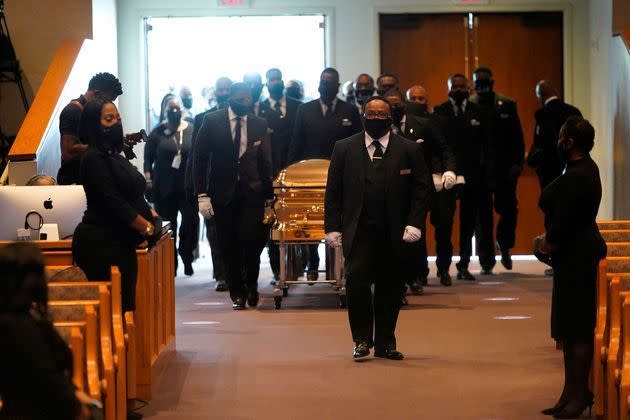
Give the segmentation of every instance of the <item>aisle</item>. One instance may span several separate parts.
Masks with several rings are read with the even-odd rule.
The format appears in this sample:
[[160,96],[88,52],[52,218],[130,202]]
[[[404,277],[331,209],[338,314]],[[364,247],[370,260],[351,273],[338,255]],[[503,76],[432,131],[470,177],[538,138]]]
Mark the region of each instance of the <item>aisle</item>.
[[[169,419],[449,419],[545,419],[538,411],[554,403],[562,384],[562,357],[548,334],[551,279],[540,276],[545,267],[535,262],[515,262],[514,272],[506,273],[497,267],[498,275],[479,277],[476,284],[457,282],[450,288],[442,288],[432,276],[424,296],[410,297],[410,304],[401,314],[398,326],[398,347],[407,357],[402,363],[374,358],[362,363],[353,362],[351,356],[352,345],[345,311],[338,309],[338,296],[329,286],[295,286],[279,311],[273,309],[268,265],[264,263],[260,279],[262,299],[259,309],[233,312],[226,293],[217,293],[208,279],[210,271],[199,262],[194,278],[177,277],[177,356],[169,365],[149,406],[142,410],[146,418]],[[472,271],[478,273],[478,265],[473,264]]]

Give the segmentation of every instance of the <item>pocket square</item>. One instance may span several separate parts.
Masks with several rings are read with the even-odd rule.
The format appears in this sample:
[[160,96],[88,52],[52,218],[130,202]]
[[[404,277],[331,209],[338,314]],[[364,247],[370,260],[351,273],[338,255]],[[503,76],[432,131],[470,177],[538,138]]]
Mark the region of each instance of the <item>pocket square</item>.
[[345,118],[342,121],[342,125],[345,126],[351,126],[352,124],[352,123],[349,119]]
[[479,126],[481,125],[480,121],[479,121],[475,119],[471,119],[470,121],[470,125],[473,126]]
[[261,140],[258,140],[253,143],[253,147],[256,147],[260,145],[261,144]]
[[506,113],[501,113],[500,116],[503,119],[508,119],[510,115]]
[[419,143],[423,143],[424,141],[424,139],[417,139],[416,142]]
[[406,175],[411,174],[411,169],[404,169],[400,170],[400,175]]

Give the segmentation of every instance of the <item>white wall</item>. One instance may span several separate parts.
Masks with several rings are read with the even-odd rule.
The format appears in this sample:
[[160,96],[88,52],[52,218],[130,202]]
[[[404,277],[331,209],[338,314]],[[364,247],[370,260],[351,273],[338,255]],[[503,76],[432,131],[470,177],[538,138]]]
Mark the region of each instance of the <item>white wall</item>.
[[92,27],[93,39],[100,54],[100,59],[106,67],[101,71],[106,71],[118,74],[118,37],[116,0],[92,0],[93,28]]

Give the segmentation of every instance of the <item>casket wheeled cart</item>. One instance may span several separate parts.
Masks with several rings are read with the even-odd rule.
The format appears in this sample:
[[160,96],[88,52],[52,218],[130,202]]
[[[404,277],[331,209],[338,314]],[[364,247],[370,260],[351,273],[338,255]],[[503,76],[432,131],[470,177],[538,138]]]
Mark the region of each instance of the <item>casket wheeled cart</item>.
[[299,162],[289,166],[279,174],[274,183],[274,190],[276,198],[274,205],[275,220],[271,233],[272,240],[278,243],[280,256],[280,275],[274,290],[275,309],[280,309],[283,297],[288,295],[289,284],[328,284],[336,288],[339,294],[341,307],[346,307],[346,291],[343,273],[343,258],[341,248],[332,248],[326,245],[326,271],[326,279],[314,281],[298,280],[304,273],[304,267],[300,258],[302,246],[321,243],[325,240],[324,223],[324,198],[328,169],[330,160],[314,159]]

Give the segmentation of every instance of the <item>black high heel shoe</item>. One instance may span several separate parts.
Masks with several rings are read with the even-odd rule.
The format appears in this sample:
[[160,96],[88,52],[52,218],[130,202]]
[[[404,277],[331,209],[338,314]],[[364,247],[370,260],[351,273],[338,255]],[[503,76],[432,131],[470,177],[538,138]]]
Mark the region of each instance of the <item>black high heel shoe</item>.
[[571,403],[567,403],[561,410],[553,414],[553,417],[559,419],[578,419],[587,407],[589,410],[589,416],[591,416],[592,411],[592,407],[594,403],[594,395],[590,392],[582,402],[571,407]]
[[551,416],[559,412],[564,408],[567,403],[566,401],[558,401],[555,406],[541,410],[541,414]]

